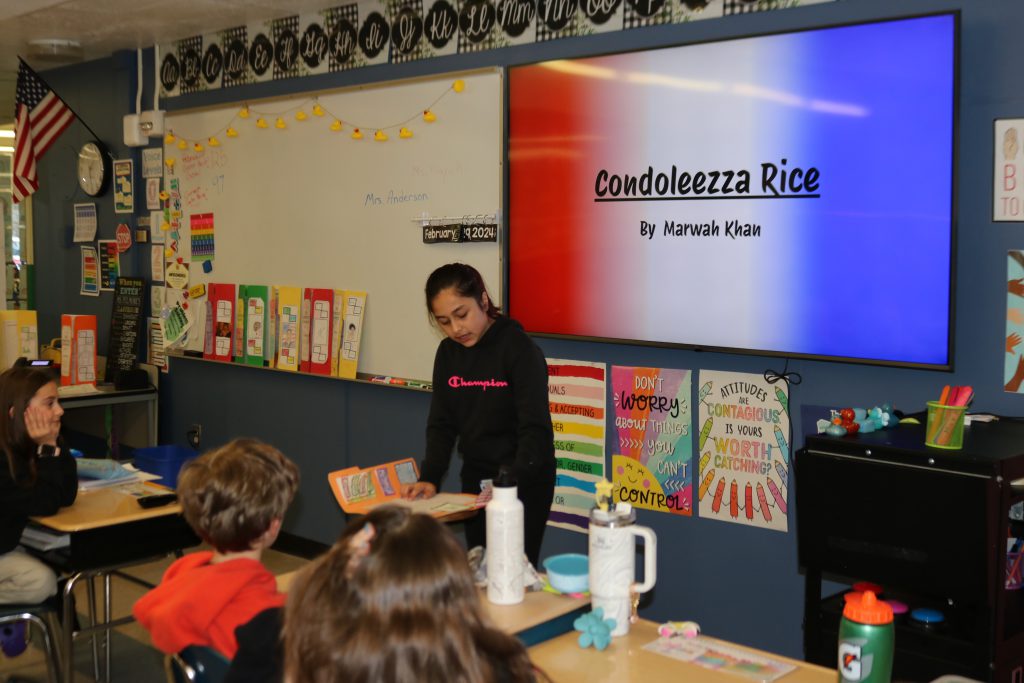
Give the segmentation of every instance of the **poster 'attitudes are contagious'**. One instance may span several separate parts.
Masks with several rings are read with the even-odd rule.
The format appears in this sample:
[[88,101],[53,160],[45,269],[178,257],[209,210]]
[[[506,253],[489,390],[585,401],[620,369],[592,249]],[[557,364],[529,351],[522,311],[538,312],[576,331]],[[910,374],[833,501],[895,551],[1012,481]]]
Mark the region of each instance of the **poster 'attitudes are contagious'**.
[[782,383],[770,384],[761,375],[703,370],[700,374],[698,447],[700,452],[698,502],[701,517],[783,531],[788,531],[788,493],[790,450],[790,420],[787,387]]
[[692,452],[690,399],[691,373],[686,370],[612,366],[612,378],[618,453],[613,458],[612,469],[615,501],[629,502],[637,507],[688,516],[692,514]]

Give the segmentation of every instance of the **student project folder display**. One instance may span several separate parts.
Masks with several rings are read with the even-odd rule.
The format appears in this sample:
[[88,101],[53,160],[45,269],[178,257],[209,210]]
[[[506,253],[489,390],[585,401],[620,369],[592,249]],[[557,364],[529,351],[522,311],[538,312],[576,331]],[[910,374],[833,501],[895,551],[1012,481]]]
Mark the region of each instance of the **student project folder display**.
[[207,322],[204,355],[206,359],[230,362],[233,357],[233,350],[234,330],[236,323],[236,287],[232,284],[210,283],[207,288],[208,297],[206,318]]
[[96,384],[96,360],[97,356],[96,341],[96,316],[64,314],[61,319],[62,335],[61,358],[61,385]]
[[381,504],[396,504],[411,508],[415,512],[427,514],[439,518],[480,508],[486,503],[478,497],[468,494],[440,493],[432,498],[409,501],[401,498],[402,485],[417,483],[419,475],[415,460],[409,458],[366,468],[352,467],[329,473],[328,478],[332,490],[339,504],[347,514],[364,514]]
[[0,367],[5,368],[11,367],[18,358],[38,359],[38,338],[37,315],[36,311],[26,310],[5,310],[0,312],[0,321],[3,327],[0,336]]

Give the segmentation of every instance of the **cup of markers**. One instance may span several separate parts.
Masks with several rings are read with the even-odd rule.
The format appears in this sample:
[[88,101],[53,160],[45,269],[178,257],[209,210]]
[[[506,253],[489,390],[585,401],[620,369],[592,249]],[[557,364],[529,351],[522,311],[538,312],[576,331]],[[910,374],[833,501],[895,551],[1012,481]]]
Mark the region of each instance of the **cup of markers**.
[[971,387],[951,387],[947,385],[943,390],[939,400],[927,402],[927,417],[925,442],[927,446],[936,448],[954,450],[962,448],[964,431],[964,423],[967,407],[973,396],[973,391]]

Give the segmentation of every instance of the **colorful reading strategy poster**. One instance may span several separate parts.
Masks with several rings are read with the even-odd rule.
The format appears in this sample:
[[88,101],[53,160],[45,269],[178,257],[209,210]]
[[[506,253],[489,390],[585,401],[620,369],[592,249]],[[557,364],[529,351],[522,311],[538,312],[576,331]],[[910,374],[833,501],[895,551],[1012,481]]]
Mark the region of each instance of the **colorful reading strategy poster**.
[[1008,255],[1006,333],[1004,375],[1004,388],[1006,392],[1022,393],[1021,385],[1024,381],[1024,349],[1021,345],[1024,334],[1024,250],[1009,250]]
[[700,432],[698,438],[699,466],[698,479],[699,516],[782,531],[788,531],[788,494],[790,447],[790,418],[788,410],[788,388],[784,382],[770,384],[761,375],[714,371],[701,371],[698,398]]
[[595,484],[605,477],[605,411],[606,369],[604,364],[582,361],[560,360],[548,358],[549,407],[552,417],[557,473],[554,499],[549,518],[550,525],[576,531],[587,532],[590,509],[594,506]]
[[692,516],[692,454],[690,393],[691,389],[691,372],[687,370],[612,366],[612,386],[618,453],[612,456],[612,480],[615,485],[614,498],[637,507],[680,515]]

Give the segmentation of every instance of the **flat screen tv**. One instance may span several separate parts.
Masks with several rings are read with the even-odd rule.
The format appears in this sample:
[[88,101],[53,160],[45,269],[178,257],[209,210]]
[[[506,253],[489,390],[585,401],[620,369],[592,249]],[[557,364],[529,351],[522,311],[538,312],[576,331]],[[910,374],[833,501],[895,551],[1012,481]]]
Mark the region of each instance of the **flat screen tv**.
[[514,67],[509,70],[509,310],[531,333],[936,369],[951,369],[958,13],[945,13]]

